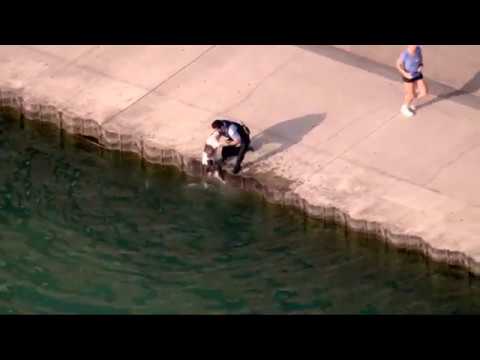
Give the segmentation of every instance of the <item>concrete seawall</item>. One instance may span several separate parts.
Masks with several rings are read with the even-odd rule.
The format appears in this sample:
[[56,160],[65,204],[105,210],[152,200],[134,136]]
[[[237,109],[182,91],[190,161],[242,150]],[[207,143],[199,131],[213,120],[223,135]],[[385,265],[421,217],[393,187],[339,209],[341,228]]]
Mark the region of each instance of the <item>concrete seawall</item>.
[[451,95],[430,99],[415,118],[407,120],[398,115],[402,94],[401,84],[392,67],[355,57],[344,50],[332,47],[260,46],[1,46],[0,52],[0,106],[14,108],[28,118],[50,122],[69,132],[94,137],[106,148],[135,152],[150,162],[175,165],[192,175],[201,175],[200,152],[209,131],[209,124],[216,116],[244,120],[253,131],[253,144],[257,151],[247,154],[243,176],[227,177],[230,184],[261,193],[270,201],[297,207],[314,217],[330,219],[356,230],[377,234],[379,238],[401,247],[415,249],[436,260],[462,266],[480,275],[480,191],[477,184],[480,155],[480,123],[478,119],[478,102],[474,86]]

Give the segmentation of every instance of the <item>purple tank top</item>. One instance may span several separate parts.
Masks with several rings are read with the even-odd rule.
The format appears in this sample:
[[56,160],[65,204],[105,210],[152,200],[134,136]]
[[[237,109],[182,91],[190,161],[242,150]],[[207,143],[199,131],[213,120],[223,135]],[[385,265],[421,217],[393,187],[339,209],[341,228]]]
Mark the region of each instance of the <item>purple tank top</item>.
[[422,50],[421,50],[420,46],[417,46],[416,50],[414,55],[412,55],[406,50],[403,51],[401,55],[401,59],[403,63],[403,65],[406,71],[414,77],[415,77],[421,74],[420,73],[419,69],[423,64]]

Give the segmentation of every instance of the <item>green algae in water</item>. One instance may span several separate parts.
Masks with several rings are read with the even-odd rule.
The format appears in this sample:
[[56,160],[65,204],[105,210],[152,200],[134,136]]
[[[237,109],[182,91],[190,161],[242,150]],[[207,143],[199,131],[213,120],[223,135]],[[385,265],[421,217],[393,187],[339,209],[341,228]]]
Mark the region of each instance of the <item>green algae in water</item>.
[[219,313],[324,314],[457,314],[480,313],[480,282],[461,272],[455,273],[445,266],[431,264],[419,255],[400,252],[377,241],[345,231],[318,221],[306,220],[297,212],[266,204],[254,195],[241,193],[227,187],[205,187],[173,169],[143,165],[139,160],[116,152],[103,151],[94,145],[60,133],[59,129],[49,126],[0,118],[0,313],[146,314]]

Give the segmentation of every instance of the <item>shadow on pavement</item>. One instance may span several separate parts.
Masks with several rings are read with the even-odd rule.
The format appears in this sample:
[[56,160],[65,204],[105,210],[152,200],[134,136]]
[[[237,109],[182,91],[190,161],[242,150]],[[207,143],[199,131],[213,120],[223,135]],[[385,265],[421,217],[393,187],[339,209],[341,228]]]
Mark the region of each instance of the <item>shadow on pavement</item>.
[[464,95],[472,94],[476,92],[476,91],[480,89],[480,71],[479,71],[460,89],[439,95],[433,99],[417,106],[418,109],[425,107],[430,106],[441,101]]
[[280,146],[256,159],[251,164],[256,163],[267,159],[286,150],[292,146],[300,142],[306,135],[323,121],[325,120],[327,114],[324,113],[320,114],[311,114],[304,116],[287,120],[276,124],[265,130],[261,133],[253,137],[252,141],[252,145],[255,150],[256,151],[260,150],[264,145],[273,143],[281,145]]

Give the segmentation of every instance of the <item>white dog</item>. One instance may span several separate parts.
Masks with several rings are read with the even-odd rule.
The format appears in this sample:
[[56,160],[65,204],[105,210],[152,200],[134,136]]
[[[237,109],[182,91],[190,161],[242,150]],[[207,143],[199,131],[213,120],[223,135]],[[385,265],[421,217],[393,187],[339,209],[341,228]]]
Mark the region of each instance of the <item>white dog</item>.
[[222,161],[222,145],[220,141],[221,134],[217,131],[214,131],[207,139],[203,152],[202,157],[202,164],[205,168],[208,176],[214,176],[222,182],[224,182],[223,178]]

